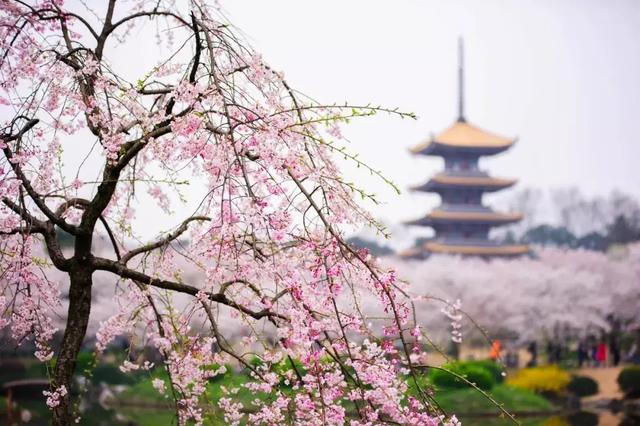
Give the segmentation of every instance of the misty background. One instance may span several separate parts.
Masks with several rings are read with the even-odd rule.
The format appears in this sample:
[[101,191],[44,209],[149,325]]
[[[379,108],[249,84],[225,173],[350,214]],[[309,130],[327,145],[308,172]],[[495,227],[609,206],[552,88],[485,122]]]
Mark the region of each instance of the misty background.
[[273,67],[282,71],[291,85],[321,102],[383,105],[417,113],[418,121],[402,120],[382,115],[358,120],[343,129],[349,149],[397,184],[403,193],[399,196],[387,184],[346,162],[342,165],[346,176],[377,195],[382,204],[368,208],[393,231],[392,246],[401,250],[426,231],[402,227],[399,223],[422,216],[439,202],[437,196],[410,192],[407,187],[424,182],[443,167],[441,159],[411,156],[408,149],[444,129],[456,119],[457,87],[457,38],[463,36],[465,44],[466,116],[470,122],[495,133],[519,139],[512,149],[501,155],[481,161],[481,166],[495,176],[519,178],[519,182],[511,189],[486,197],[487,204],[507,210],[521,204],[522,190],[535,193],[529,201],[529,222],[562,224],[561,201],[581,200],[587,203],[615,204],[614,190],[640,199],[640,140],[640,82],[640,44],[640,3],[635,1],[462,1],[327,1],[315,3],[293,1],[261,2],[239,0],[223,3],[223,11]]

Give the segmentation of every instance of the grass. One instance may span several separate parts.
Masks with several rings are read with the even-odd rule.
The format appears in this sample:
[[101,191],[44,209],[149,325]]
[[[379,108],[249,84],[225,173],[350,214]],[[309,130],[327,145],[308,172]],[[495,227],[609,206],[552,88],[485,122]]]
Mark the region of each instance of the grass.
[[[479,392],[474,389],[468,388],[466,389],[444,389],[436,391],[434,397],[446,412],[482,414],[500,414],[499,408]],[[512,387],[504,384],[500,384],[495,386],[492,390],[488,392],[497,402],[501,403],[505,410],[512,413],[530,413],[549,412],[558,408],[544,398],[532,392],[522,389]]]

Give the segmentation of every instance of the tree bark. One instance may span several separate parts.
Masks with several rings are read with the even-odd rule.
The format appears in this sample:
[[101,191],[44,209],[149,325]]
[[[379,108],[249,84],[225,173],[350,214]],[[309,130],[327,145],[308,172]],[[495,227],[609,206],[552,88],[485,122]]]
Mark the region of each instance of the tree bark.
[[53,426],[65,426],[73,424],[71,398],[72,379],[76,365],[77,357],[86,333],[91,307],[92,272],[91,268],[75,266],[70,270],[70,282],[68,314],[65,331],[54,372],[53,383],[53,389],[59,389],[61,385],[66,387],[68,393],[59,399],[59,405],[53,409]]

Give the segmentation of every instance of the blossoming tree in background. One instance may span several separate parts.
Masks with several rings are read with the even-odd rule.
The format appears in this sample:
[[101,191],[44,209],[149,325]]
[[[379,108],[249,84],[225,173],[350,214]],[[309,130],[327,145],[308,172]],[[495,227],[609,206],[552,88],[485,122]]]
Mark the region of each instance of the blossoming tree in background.
[[[426,261],[410,261],[388,257],[383,263],[396,269],[399,278],[411,283],[411,293],[416,301],[419,324],[430,326],[429,335],[434,339],[446,337],[446,323],[437,308],[446,300],[462,299],[465,313],[492,336],[505,331],[522,341],[552,337],[555,327],[566,327],[579,335],[592,334],[597,335],[611,326],[609,321],[612,316],[626,323],[637,324],[640,299],[640,244],[629,244],[620,255],[590,251],[535,247],[536,258],[498,259],[487,261],[481,259],[435,256]],[[475,324],[463,317],[462,322],[466,334],[478,334]],[[447,312],[454,306],[445,304]]]
[[[117,313],[99,326],[97,353],[116,336],[128,332],[136,345],[153,345],[161,354],[171,383],[154,382],[154,387],[175,399],[179,423],[203,421],[203,408],[209,402],[224,410],[227,423],[284,424],[439,424],[445,421],[429,403],[429,396],[416,382],[418,397],[406,398],[407,383],[415,378],[414,352],[420,352],[409,302],[392,273],[374,265],[366,252],[349,247],[342,238],[344,226],[376,225],[351,197],[358,190],[343,180],[332,159],[339,136],[338,123],[385,109],[317,104],[297,93],[251,49],[204,2],[192,0],[181,9],[173,1],[79,2],[73,7],[60,0],[0,2],[0,98],[2,118],[0,180],[1,285],[0,290],[0,326],[9,327],[16,342],[34,339],[39,359],[52,365],[51,389],[45,393],[56,425],[70,424],[75,415],[70,391],[77,357],[90,319],[94,274],[110,274]],[[234,398],[233,388],[220,401],[205,401],[203,394],[207,380],[223,372],[228,361],[250,370],[252,379],[247,388],[264,396],[247,408]],[[358,304],[363,294],[374,294],[383,313],[384,337],[372,335],[366,310]],[[155,27],[159,44],[154,66],[146,69],[134,49],[144,49],[144,24]],[[148,225],[164,214],[176,225],[146,242],[135,226],[141,215]],[[218,324],[220,318],[243,323],[251,332],[240,342],[228,340]],[[55,332],[54,319],[66,302],[61,295],[67,295],[68,305],[61,347],[53,348],[49,342]],[[203,280],[188,283],[174,263],[176,257],[202,272]],[[95,252],[91,245],[99,235],[109,236],[110,253]],[[68,275],[68,288],[48,279],[53,268]],[[191,298],[180,310],[172,301],[176,293]],[[122,370],[145,369],[148,363],[127,361]],[[68,251],[60,245],[63,235],[74,242]],[[293,392],[282,392],[280,382],[291,383]],[[262,361],[257,365],[248,362],[255,353]]]

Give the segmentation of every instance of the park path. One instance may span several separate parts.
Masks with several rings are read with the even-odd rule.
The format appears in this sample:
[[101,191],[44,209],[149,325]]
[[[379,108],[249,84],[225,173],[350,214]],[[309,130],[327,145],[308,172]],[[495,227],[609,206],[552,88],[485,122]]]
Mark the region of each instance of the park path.
[[623,367],[605,367],[601,368],[583,368],[577,371],[578,375],[587,376],[598,382],[599,389],[599,393],[593,396],[586,398],[586,400],[607,399],[619,399],[623,396],[619,389],[616,379],[622,368]]

